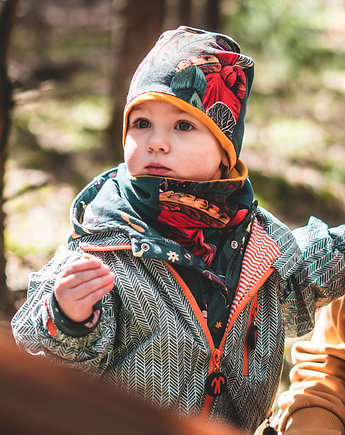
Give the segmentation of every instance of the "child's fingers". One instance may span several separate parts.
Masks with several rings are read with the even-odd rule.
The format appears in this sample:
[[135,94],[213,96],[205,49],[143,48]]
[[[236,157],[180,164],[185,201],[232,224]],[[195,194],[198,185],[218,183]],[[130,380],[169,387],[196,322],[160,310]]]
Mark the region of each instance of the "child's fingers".
[[64,274],[59,277],[60,284],[64,287],[70,288],[71,289],[80,285],[81,284],[91,281],[96,278],[109,275],[114,276],[114,275],[110,270],[109,266],[103,265],[104,266],[94,269],[90,269],[78,271],[64,275]]
[[81,272],[64,277],[60,277],[55,286],[55,293],[58,298],[62,297],[74,300],[79,299],[100,288],[113,282],[116,275],[108,270],[90,270]]
[[82,299],[86,297],[92,293],[101,289],[107,286],[114,285],[113,283],[115,276],[112,272],[106,275],[98,276],[88,281],[82,282],[76,286],[70,289],[70,294],[73,299],[78,300]]
[[60,307],[67,317],[76,322],[80,322],[89,317],[92,311],[92,308],[96,302],[100,300],[105,294],[112,290],[114,285],[112,281],[104,281],[104,277],[94,280],[86,285],[81,285],[78,287],[69,291],[61,299],[58,295],[59,292],[55,291],[56,297]]
[[91,269],[96,269],[104,266],[109,268],[109,266],[106,266],[99,258],[92,256],[92,258],[86,259],[88,258],[81,257],[81,258],[67,264],[66,264],[61,273],[61,276],[67,276],[74,273],[83,271]]
[[110,267],[102,262],[99,258],[89,255],[83,255],[82,257],[70,263],[66,264],[56,281],[54,292],[62,312],[73,321],[82,321],[90,315],[93,305],[112,289],[114,285],[115,274],[111,272]]
[[86,306],[92,306],[99,301],[102,297],[113,289],[113,283],[110,283],[90,293],[78,301],[78,303],[82,304],[86,304]]

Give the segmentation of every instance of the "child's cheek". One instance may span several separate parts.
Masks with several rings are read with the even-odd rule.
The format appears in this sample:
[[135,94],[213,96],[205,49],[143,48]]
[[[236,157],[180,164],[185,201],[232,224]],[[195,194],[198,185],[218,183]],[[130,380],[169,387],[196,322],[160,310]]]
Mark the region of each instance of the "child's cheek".
[[131,136],[127,136],[125,141],[124,154],[124,159],[127,164],[133,162],[135,157],[135,153],[137,149],[137,145],[133,138]]

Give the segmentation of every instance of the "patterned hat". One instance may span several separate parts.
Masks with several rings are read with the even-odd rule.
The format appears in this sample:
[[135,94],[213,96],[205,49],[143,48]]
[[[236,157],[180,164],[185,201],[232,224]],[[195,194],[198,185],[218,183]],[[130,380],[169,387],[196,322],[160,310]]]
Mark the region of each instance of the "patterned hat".
[[241,148],[244,130],[244,119],[247,101],[254,75],[254,63],[252,59],[240,53],[240,47],[234,40],[227,36],[188,27],[182,26],[177,29],[164,32],[158,40],[156,44],[139,66],[134,75],[130,87],[124,112],[124,137],[127,130],[128,114],[133,107],[145,101],[151,100],[166,101],[193,115],[209,128],[228,155],[230,171],[237,163]]

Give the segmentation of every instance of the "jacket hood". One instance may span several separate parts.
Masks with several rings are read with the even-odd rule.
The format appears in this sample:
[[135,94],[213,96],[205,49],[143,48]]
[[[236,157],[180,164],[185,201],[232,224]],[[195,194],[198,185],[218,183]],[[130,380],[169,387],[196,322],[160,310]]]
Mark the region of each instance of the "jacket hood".
[[254,73],[254,63],[251,58],[241,54],[239,45],[231,38],[225,35],[205,31],[188,27],[182,26],[177,29],[164,32],[158,40],[156,44],[139,66],[134,75],[130,87],[124,112],[124,138],[126,134],[128,115],[132,107],[144,101],[152,99],[167,101],[201,120],[213,133],[229,156],[230,170],[235,166],[240,153],[244,131],[244,120],[247,100],[250,92]]
[[[143,233],[148,233],[149,227],[140,218],[130,203],[121,192],[121,179],[125,183],[129,176],[125,164],[120,164],[118,168],[113,168],[99,175],[93,180],[80,192],[72,203],[70,212],[73,231],[71,238],[76,239],[88,235],[110,232],[120,231],[128,235],[130,239]],[[159,180],[155,181],[158,185]]]

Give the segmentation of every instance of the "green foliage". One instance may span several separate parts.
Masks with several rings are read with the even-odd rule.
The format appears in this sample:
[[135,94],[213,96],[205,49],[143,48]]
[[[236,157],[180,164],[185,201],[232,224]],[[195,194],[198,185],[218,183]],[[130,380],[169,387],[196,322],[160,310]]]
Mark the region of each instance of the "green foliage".
[[226,16],[226,30],[237,36],[243,47],[249,52],[260,53],[260,57],[271,65],[275,64],[283,75],[283,79],[291,77],[291,73],[296,80],[306,70],[322,67],[335,60],[337,54],[329,48],[321,47],[317,42],[319,32],[323,30],[318,17],[323,13],[323,2],[307,0],[302,1],[292,0],[283,0],[278,2],[273,0],[245,0],[236,3],[236,9]]
[[[44,149],[55,149],[62,152],[79,151],[84,151],[92,149],[100,141],[100,137],[106,127],[109,117],[109,109],[105,97],[101,95],[82,94],[77,99],[75,96],[62,98],[44,98],[31,104],[26,104],[17,107],[16,112],[15,125],[18,129],[27,131],[35,137],[39,146]],[[14,147],[26,146],[22,144],[15,140]]]
[[[334,212],[329,198],[345,200],[344,180],[345,139],[342,119],[345,115],[344,99],[345,93],[345,53],[337,41],[341,28],[343,10],[324,1],[298,0],[285,0],[278,2],[272,0],[231,2],[231,7],[224,12],[225,33],[232,35],[240,44],[243,52],[254,58],[256,71],[252,94],[248,104],[247,123],[242,158],[249,167],[257,197],[262,200],[261,204],[266,206],[293,225],[307,218],[313,211],[328,222],[342,222],[345,214],[339,213],[339,204],[334,203]],[[287,195],[280,188],[282,180],[293,188],[294,197]],[[291,201],[300,212],[295,215],[297,222],[288,211]],[[267,178],[275,185],[274,194],[268,187]],[[306,188],[311,193],[307,196],[302,193]]]

